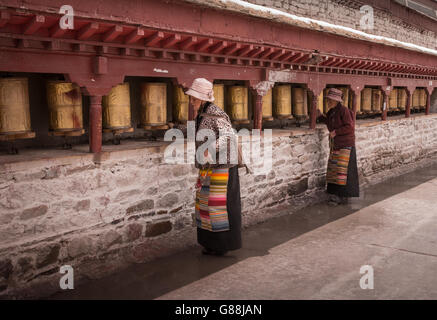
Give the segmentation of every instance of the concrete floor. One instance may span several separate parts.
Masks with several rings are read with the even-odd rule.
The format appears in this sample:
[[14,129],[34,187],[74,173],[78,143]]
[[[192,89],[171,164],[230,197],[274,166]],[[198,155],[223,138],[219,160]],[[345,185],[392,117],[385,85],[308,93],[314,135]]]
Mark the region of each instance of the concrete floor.
[[[332,207],[322,204],[306,208],[294,214],[273,219],[243,231],[244,248],[222,257],[202,256],[199,248],[193,248],[172,256],[149,263],[134,265],[119,273],[104,279],[92,281],[76,289],[54,295],[51,299],[437,299],[437,164],[430,166],[367,188],[361,191],[361,197],[353,200],[347,205]],[[360,288],[360,268],[364,265],[371,265],[374,270],[374,290],[364,290]]]

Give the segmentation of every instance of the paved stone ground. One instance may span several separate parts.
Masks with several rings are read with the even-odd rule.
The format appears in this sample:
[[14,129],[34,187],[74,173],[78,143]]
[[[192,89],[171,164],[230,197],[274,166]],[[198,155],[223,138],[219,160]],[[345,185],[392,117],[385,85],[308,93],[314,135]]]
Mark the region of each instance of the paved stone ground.
[[[310,207],[293,214],[280,217],[244,230],[244,248],[223,257],[201,256],[199,248],[192,248],[176,255],[145,264],[137,264],[109,278],[93,281],[74,290],[54,295],[52,299],[282,299],[437,299],[437,164],[430,166],[367,188],[361,192],[361,196],[347,205],[333,207],[323,204]],[[364,290],[359,287],[360,269],[364,265],[371,265],[374,269],[374,290]]]

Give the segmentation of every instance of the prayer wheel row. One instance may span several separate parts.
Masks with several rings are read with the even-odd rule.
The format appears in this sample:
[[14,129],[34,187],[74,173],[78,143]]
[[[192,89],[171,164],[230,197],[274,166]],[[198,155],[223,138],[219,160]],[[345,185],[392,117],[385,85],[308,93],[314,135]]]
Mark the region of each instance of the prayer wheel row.
[[361,91],[361,96],[360,111],[365,114],[375,114],[382,113],[384,100],[383,97],[381,89],[365,88]]
[[418,110],[425,109],[426,107],[427,99],[427,95],[425,89],[417,89],[413,92],[412,97],[412,102],[411,109],[414,110]]
[[407,94],[405,90],[406,89],[399,88],[395,88],[390,92],[389,99],[389,106],[388,110],[391,111],[404,111],[406,108],[407,98]]

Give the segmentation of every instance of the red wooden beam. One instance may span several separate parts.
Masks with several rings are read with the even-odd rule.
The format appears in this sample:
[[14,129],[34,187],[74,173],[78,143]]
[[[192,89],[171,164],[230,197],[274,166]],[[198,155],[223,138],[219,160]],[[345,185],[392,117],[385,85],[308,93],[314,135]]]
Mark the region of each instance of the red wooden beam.
[[63,36],[68,30],[69,29],[62,29],[59,24],[59,22],[58,22],[49,29],[49,33],[50,37],[55,38],[59,38]]
[[346,59],[338,65],[339,68],[343,68],[352,61],[350,59]]
[[158,31],[146,39],[144,43],[145,46],[154,46],[159,43],[163,38],[164,40],[164,33],[159,31]]
[[237,55],[240,56],[244,56],[248,54],[248,53],[254,49],[254,46],[252,45],[245,45],[247,46],[243,48],[237,52]]
[[290,58],[288,61],[292,63],[293,63],[298,60],[303,56],[303,53],[297,53],[295,54],[291,57]]
[[189,36],[188,38],[179,43],[179,46],[180,50],[187,50],[191,47],[197,43],[197,41],[198,41],[196,36]]
[[197,51],[202,52],[206,50],[211,46],[215,43],[214,42],[213,39],[208,38],[199,43],[196,48]]
[[228,46],[228,42],[226,41],[220,41],[214,45],[211,48],[210,46],[209,52],[212,54],[216,54],[220,52],[222,50]]
[[269,55],[274,51],[274,49],[270,47],[266,48],[265,49],[262,53],[260,53],[258,57],[259,59],[263,59]]
[[112,27],[103,35],[102,40],[103,42],[107,42],[115,40],[123,31],[123,27],[119,25],[116,25]]
[[276,60],[276,59],[284,54],[285,54],[286,50],[284,49],[278,49],[280,50],[276,50],[273,54],[272,53],[269,57],[270,60]]
[[287,63],[289,59],[295,55],[295,52],[291,51],[286,52],[284,55],[283,55],[278,58],[278,60],[283,61],[287,61]]
[[26,24],[25,25],[23,29],[23,34],[27,35],[31,35],[35,33],[45,22],[45,17],[41,15],[37,15],[33,17],[32,17],[28,23]]
[[0,28],[6,25],[9,21],[11,17],[11,15],[10,13],[5,11],[1,11],[0,14]]
[[86,40],[93,36],[97,31],[99,28],[99,24],[95,22],[92,22],[82,28],[78,31],[77,39],[80,40]]
[[162,47],[165,48],[169,48],[177,44],[177,43],[181,41],[181,35],[177,34],[174,34],[167,38],[162,41]]
[[229,46],[223,50],[223,54],[227,55],[231,55],[235,53],[236,52],[242,48],[240,47],[242,47],[240,43],[233,43],[233,44]]
[[145,34],[144,29],[140,28],[137,28],[125,37],[125,44],[130,44],[134,43],[143,38]]
[[258,47],[254,47],[256,48],[247,54],[245,55],[248,57],[254,57],[258,55],[264,51],[266,49],[262,46]]

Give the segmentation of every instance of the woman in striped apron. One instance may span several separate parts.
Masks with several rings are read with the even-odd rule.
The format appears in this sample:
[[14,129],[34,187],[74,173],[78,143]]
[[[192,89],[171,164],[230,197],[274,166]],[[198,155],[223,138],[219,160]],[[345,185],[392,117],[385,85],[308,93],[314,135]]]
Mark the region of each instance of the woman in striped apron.
[[347,203],[350,197],[359,197],[359,185],[355,144],[355,119],[353,111],[342,105],[342,91],[331,87],[327,96],[328,111],[326,117],[320,115],[328,127],[330,143],[330,153],[328,161],[327,174],[327,191],[330,195],[330,204],[342,204]]
[[[237,164],[232,164],[230,160],[230,142],[235,136],[229,116],[217,106],[212,103],[214,99],[213,92],[213,84],[206,79],[198,78],[194,82],[186,94],[190,96],[190,102],[193,106],[196,125],[196,138],[199,130],[209,129],[214,132],[216,139],[216,160],[205,164],[199,163],[197,153],[203,142],[196,139],[196,155],[195,166],[200,169],[196,187],[195,215],[196,215],[198,243],[203,247],[202,253],[213,255],[224,255],[229,251],[238,249],[242,247],[241,234],[241,206],[239,177]],[[226,151],[226,161],[221,161],[218,153],[222,150]],[[202,155],[208,158],[208,149]]]

